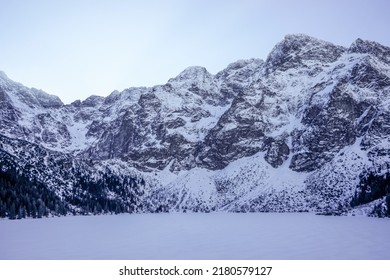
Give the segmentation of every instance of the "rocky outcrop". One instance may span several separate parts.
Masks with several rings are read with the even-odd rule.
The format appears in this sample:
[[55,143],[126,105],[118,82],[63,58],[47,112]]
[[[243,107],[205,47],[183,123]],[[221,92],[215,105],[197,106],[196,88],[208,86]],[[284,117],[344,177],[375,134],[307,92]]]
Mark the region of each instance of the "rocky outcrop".
[[[357,193],[368,188],[357,187],[369,174],[379,182],[379,177],[390,175],[389,145],[390,141],[390,48],[377,43],[358,39],[347,48],[304,35],[288,35],[273,49],[265,61],[258,59],[238,60],[213,76],[203,67],[189,67],[165,84],[147,88],[130,88],[121,92],[115,91],[106,97],[92,96],[83,101],[78,100],[69,105],[63,105],[59,98],[35,89],[30,89],[10,80],[4,73],[0,73],[0,118],[1,150],[15,161],[19,161],[21,152],[30,148],[48,155],[40,159],[47,162],[65,156],[69,166],[88,170],[88,178],[102,178],[104,173],[143,178],[142,193],[139,188],[131,194],[140,209],[142,204],[151,206],[148,211],[189,210],[210,211],[217,209],[236,211],[343,211],[349,208],[351,200],[367,202],[367,199],[357,199]],[[54,172],[55,182],[64,189],[71,189],[79,184],[75,174]],[[116,183],[120,189],[128,178],[99,180],[99,186],[106,186],[107,181]],[[49,184],[45,171],[36,168],[32,175]],[[123,202],[128,191],[118,192],[116,197]],[[31,158],[23,164],[35,165]],[[129,205],[121,203],[120,209]],[[46,164],[44,168],[55,168]],[[53,184],[49,189],[56,191]]]

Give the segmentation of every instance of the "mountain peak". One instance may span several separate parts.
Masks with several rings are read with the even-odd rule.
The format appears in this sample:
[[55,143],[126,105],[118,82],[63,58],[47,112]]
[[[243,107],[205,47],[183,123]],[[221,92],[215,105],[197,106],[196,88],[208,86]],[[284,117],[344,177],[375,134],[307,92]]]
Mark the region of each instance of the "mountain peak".
[[358,38],[353,42],[348,50],[348,52],[353,53],[370,53],[379,48],[385,48],[378,43],[373,41],[365,40]]
[[358,39],[354,41],[351,45],[348,50],[349,53],[370,54],[375,56],[383,60],[388,63],[390,63],[390,48],[373,41],[365,40],[358,38]]
[[168,81],[169,83],[176,82],[183,82],[191,80],[192,81],[203,81],[206,79],[211,79],[212,75],[208,72],[206,68],[201,66],[191,66],[183,70],[177,77],[173,78]]
[[66,215],[66,211],[59,212],[61,207],[82,214],[119,212],[140,213],[183,211],[235,211],[239,212],[268,211],[308,211],[339,214],[359,205],[374,202],[373,214],[390,216],[387,186],[390,175],[390,109],[389,80],[390,65],[380,59],[388,57],[389,48],[359,39],[348,49],[302,34],[288,35],[273,49],[266,62],[255,59],[236,61],[214,76],[203,67],[188,67],[165,85],[148,88],[129,88],[121,92],[115,91],[105,98],[93,96],[69,106],[62,106],[60,100],[41,91],[29,88],[5,78],[5,74],[0,72],[0,167],[0,177],[13,179],[0,186],[8,193],[15,193],[6,199],[0,194],[0,202],[13,219],[18,212],[32,213],[16,198],[28,196],[28,201],[39,206],[43,200],[54,202],[45,204],[48,210],[35,211]]
[[0,70],[0,78],[7,79],[8,79],[8,76],[5,74],[6,73]]
[[324,63],[334,62],[336,60],[345,52],[345,48],[333,44],[304,34],[291,34],[285,36],[283,40],[275,46],[269,55],[266,61],[268,72],[278,69],[284,71],[290,68],[296,67],[302,64],[303,61],[313,61],[313,60]]
[[301,33],[296,33],[294,34],[289,34],[285,35],[283,42],[284,41],[297,41],[295,40],[302,41],[306,40],[317,41],[322,41],[314,37]]
[[6,73],[0,70],[0,86],[3,85],[11,83],[13,83],[17,84],[17,83],[11,80],[6,74]]
[[334,44],[305,34],[298,33],[296,34],[289,34],[285,35],[284,39],[278,44],[285,45],[292,47],[298,47],[296,46],[305,47],[310,47],[322,45],[334,45]]
[[253,63],[254,64],[260,65],[264,63],[265,62],[261,59],[252,58],[250,59],[241,59],[229,64],[223,71],[227,69],[231,70],[235,70],[240,69],[248,65]]

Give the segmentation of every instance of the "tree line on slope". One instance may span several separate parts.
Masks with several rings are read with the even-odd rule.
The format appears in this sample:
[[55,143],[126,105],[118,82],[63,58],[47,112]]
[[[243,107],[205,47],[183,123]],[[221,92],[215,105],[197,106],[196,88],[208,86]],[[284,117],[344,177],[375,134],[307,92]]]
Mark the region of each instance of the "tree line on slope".
[[360,183],[357,187],[354,196],[351,201],[351,207],[355,207],[361,205],[366,204],[373,201],[384,198],[384,203],[379,204],[375,206],[373,210],[372,215],[382,217],[386,216],[390,217],[390,173],[381,174],[371,171],[360,176]]
[[[31,172],[22,170],[14,165],[12,161],[1,158],[0,163],[0,218],[19,219],[30,217],[39,218],[50,216],[61,216],[71,214],[80,214],[84,215],[93,214],[111,214],[145,212],[155,212],[168,211],[169,205],[161,205],[161,201],[157,196],[151,206],[145,204],[145,183],[143,179],[133,178],[129,176],[114,174],[108,171],[99,175],[83,174],[81,170],[72,170],[75,180],[72,187],[59,196],[45,184],[31,177]],[[372,215],[382,217],[386,216],[390,217],[390,174],[379,175],[375,172],[368,172],[360,176],[360,183],[350,203],[351,207],[362,205],[380,199],[384,201],[374,207]]]
[[31,217],[32,218],[39,218],[51,216],[61,216],[71,214],[75,215],[78,214],[86,215],[91,214],[114,214],[139,212],[144,210],[141,197],[143,196],[145,183],[142,179],[137,179],[126,176],[121,177],[110,173],[104,174],[96,179],[89,175],[84,175],[80,172],[75,172],[77,180],[73,184],[70,191],[63,192],[61,197],[53,190],[49,188],[46,184],[28,176],[29,171],[24,171],[4,159],[0,161],[1,168],[0,169],[0,218],[19,219]]
[[45,184],[28,178],[18,173],[15,167],[0,170],[0,218],[19,219],[28,217],[37,218],[41,218],[45,216],[54,215],[66,215],[70,209],[56,194],[48,189]]

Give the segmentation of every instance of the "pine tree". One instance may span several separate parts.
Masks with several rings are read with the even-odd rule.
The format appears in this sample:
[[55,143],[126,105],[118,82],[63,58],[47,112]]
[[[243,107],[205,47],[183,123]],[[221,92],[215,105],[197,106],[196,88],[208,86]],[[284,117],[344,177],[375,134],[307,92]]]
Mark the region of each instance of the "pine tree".
[[21,219],[24,218],[23,215],[22,207],[20,207],[18,211],[17,219]]
[[35,203],[32,203],[32,205],[31,214],[32,218],[36,218],[37,216],[37,209]]
[[0,218],[5,218],[6,216],[6,209],[4,204],[2,200],[2,198],[0,195]]
[[21,216],[22,218],[26,218],[26,210],[24,206],[21,208]]
[[16,218],[16,214],[15,203],[12,203],[10,207],[9,218],[10,219],[14,219]]

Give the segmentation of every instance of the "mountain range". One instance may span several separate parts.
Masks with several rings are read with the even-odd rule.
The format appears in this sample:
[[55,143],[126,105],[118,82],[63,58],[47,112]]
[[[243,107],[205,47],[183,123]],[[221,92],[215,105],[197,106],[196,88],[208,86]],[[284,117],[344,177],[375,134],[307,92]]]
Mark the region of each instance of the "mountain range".
[[375,42],[358,39],[348,47],[340,46],[305,35],[297,34],[287,36],[272,49],[266,60],[256,59],[238,60],[213,76],[203,67],[189,67],[165,84],[152,87],[129,88],[121,92],[115,91],[106,97],[94,96],[65,105],[58,97],[10,80],[5,73],[0,72],[0,217],[18,218],[73,214],[183,212],[189,211],[276,212],[290,212],[305,211],[336,215],[342,214],[384,216],[390,216],[390,48]]

